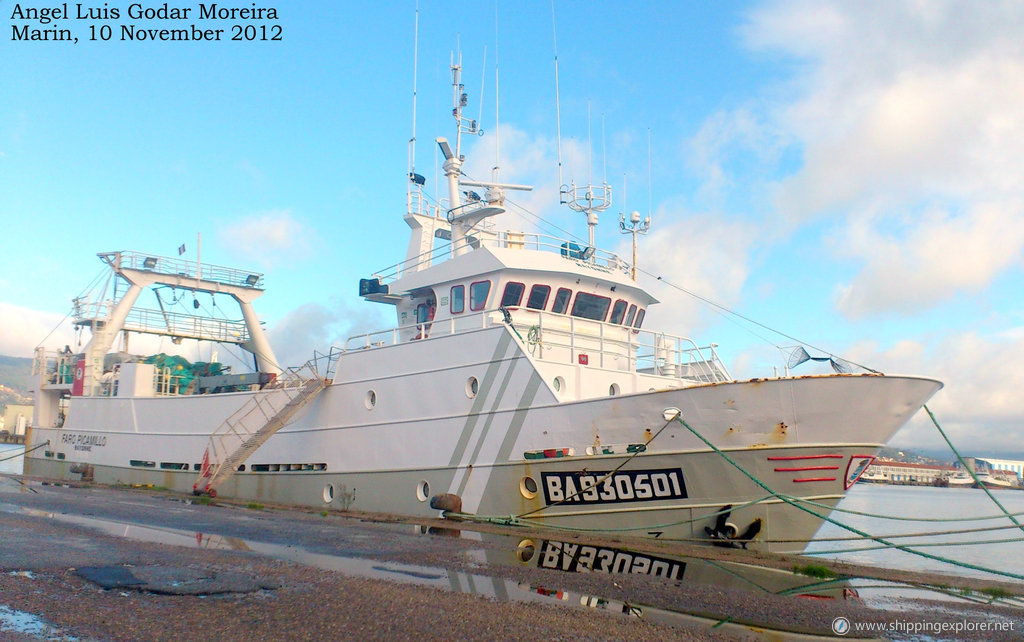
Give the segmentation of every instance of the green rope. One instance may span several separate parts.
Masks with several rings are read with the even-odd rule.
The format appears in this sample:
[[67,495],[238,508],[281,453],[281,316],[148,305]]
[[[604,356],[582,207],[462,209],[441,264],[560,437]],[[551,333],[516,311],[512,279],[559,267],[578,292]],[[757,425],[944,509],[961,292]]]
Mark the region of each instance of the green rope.
[[[637,456],[646,451],[646,443],[627,457],[621,463],[598,480],[593,485],[586,488],[581,488],[574,493],[554,503],[545,505],[530,511],[514,516],[517,518],[524,518],[547,509],[562,504],[587,491],[591,488],[595,488],[611,477]],[[654,441],[671,423],[673,419],[668,419],[662,427],[655,433],[651,437],[647,442],[648,444]]]
[[[954,546],[958,547],[967,546],[991,544],[999,544],[1020,542],[1024,542],[1024,537],[1019,537],[1015,538],[1011,538],[962,542],[928,542],[914,543],[913,546],[918,547],[931,547]],[[867,547],[840,549],[821,551],[803,552],[804,555],[818,555],[860,552],[878,550],[884,550],[888,546],[873,546]]]
[[45,442],[19,453],[0,459],[0,462],[5,461],[19,457],[23,457],[23,456],[40,448],[47,446],[51,442],[47,441]]
[[[875,518],[902,521],[938,522],[981,521],[996,519],[1002,519],[1006,517],[1006,513],[986,516],[945,518],[935,517],[910,517],[880,514],[841,508],[837,506],[831,510],[849,514]],[[793,498],[791,499],[822,508],[829,509],[829,505],[802,498]],[[1024,511],[1012,513],[1010,515],[1024,515]]]
[[[915,537],[930,537],[948,535],[955,535],[1011,529],[1016,529],[1017,527],[1013,525],[1001,525],[999,526],[983,527],[964,529],[959,529],[940,531],[931,531],[911,533],[897,533],[877,536],[889,539],[893,539]],[[800,539],[770,539],[761,541],[776,543],[794,543],[814,541],[823,542],[860,541],[866,538],[859,537],[838,537],[820,538],[816,537],[812,540]],[[800,498],[790,498],[798,502]]]
[[962,567],[1020,580],[1024,580],[1024,575],[987,568],[964,562],[957,561],[910,548],[908,546],[895,543],[873,536],[865,532],[840,522],[806,507],[784,495],[780,495],[766,485],[723,452],[682,419],[681,413],[677,413],[675,417],[677,421],[739,471],[756,484],[776,497],[796,508],[851,532],[876,541],[888,547],[897,549],[911,554]]
[[960,463],[970,474],[976,483],[988,496],[1003,513],[1008,518],[1018,527],[1024,530],[1024,525],[1017,521],[996,498],[984,484],[980,482],[974,472],[965,462],[937,421],[927,405],[923,405],[925,410],[938,431],[957,458]]

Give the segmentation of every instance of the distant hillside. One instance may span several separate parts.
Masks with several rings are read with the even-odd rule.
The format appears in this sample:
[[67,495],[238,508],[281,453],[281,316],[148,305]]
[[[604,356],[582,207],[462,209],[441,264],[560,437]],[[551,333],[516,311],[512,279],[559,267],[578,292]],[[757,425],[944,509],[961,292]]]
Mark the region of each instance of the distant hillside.
[[32,359],[4,356],[0,354],[0,401],[0,405],[10,403],[21,403],[27,400],[31,383],[31,373]]

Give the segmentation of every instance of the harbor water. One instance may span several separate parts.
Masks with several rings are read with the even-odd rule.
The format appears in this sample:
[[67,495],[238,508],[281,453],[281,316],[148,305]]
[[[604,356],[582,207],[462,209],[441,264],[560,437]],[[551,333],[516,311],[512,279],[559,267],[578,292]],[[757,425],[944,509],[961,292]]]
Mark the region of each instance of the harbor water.
[[24,458],[23,454],[25,449],[24,445],[8,444],[0,444],[0,473],[15,474],[23,474]]
[[[1024,576],[1024,534],[981,489],[886,485],[860,483],[851,489],[838,508],[856,513],[833,512],[832,519],[856,529],[937,557],[955,560],[960,566],[884,546],[831,523],[824,524],[806,551],[820,558],[864,564],[873,566],[1018,581],[1014,578],[994,575],[973,567],[989,568]],[[1019,522],[1024,523],[1024,490],[991,490],[992,495]],[[858,538],[841,541],[837,538]]]

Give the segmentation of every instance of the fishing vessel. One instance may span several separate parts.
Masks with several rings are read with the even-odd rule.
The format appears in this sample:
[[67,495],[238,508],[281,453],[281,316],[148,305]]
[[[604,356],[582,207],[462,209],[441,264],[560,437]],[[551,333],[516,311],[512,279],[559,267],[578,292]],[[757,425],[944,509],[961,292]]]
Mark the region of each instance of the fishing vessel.
[[979,488],[983,486],[990,489],[1012,489],[1020,487],[1016,476],[1013,472],[996,469],[983,460],[975,460],[977,468],[975,472],[977,480],[972,487]]
[[[658,300],[637,281],[636,261],[594,247],[597,213],[611,204],[608,186],[563,186],[562,202],[587,217],[589,241],[498,228],[494,218],[511,207],[505,194],[528,186],[466,178],[462,138],[478,126],[461,114],[466,102],[458,64],[452,64],[455,138],[438,138],[448,197],[428,206],[424,177],[410,170],[404,219],[412,229],[406,259],[359,282],[360,297],[395,310],[396,327],[353,337],[295,369],[280,366],[252,305],[264,291],[264,275],[256,272],[134,251],[99,253],[110,274],[104,294],[74,300],[74,324],[92,333],[83,349],[37,350],[35,410],[26,446],[25,474],[112,484],[143,484],[246,500],[429,517],[440,514],[624,535],[792,550],[796,545],[772,540],[808,540],[882,447],[943,384],[931,378],[874,373],[738,378],[729,373],[714,345],[644,327],[646,312]],[[251,373],[167,355],[133,354],[126,346],[131,332],[227,344],[247,350],[256,366]],[[201,314],[198,294],[238,308],[232,319]],[[142,308],[141,293],[157,290],[158,309]],[[645,224],[636,214],[620,225],[635,232]]]

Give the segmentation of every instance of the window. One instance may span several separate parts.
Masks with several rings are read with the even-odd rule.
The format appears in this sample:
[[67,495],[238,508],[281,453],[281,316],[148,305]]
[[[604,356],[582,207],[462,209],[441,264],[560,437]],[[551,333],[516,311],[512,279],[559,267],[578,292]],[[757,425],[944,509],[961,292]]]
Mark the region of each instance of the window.
[[531,290],[527,303],[527,308],[532,309],[542,310],[546,308],[547,301],[551,290],[550,286],[544,285],[534,285]]
[[613,307],[609,323],[616,324],[620,324],[626,311],[627,306],[627,302],[623,300],[618,300]]
[[630,305],[629,310],[626,316],[624,323],[625,326],[631,326],[635,317],[637,309],[637,305]]
[[451,288],[450,305],[450,310],[452,314],[458,314],[464,312],[465,308],[465,285],[458,285]]
[[470,284],[470,309],[473,311],[483,310],[485,308],[490,287],[490,281],[481,281]]
[[636,329],[640,329],[642,325],[644,319],[645,313],[645,309],[640,309],[637,314],[635,322],[633,326]]
[[420,303],[416,308],[416,323],[424,323],[430,320],[429,307],[426,303]]
[[501,301],[501,307],[518,307],[522,300],[523,295],[525,291],[525,287],[524,283],[510,282],[506,284],[506,286]]
[[571,312],[572,316],[599,321],[604,321],[611,303],[611,299],[609,298],[583,292],[579,292],[576,296]]
[[568,308],[568,304],[572,294],[571,290],[564,288],[560,288],[557,292],[552,308],[552,312],[564,314]]

